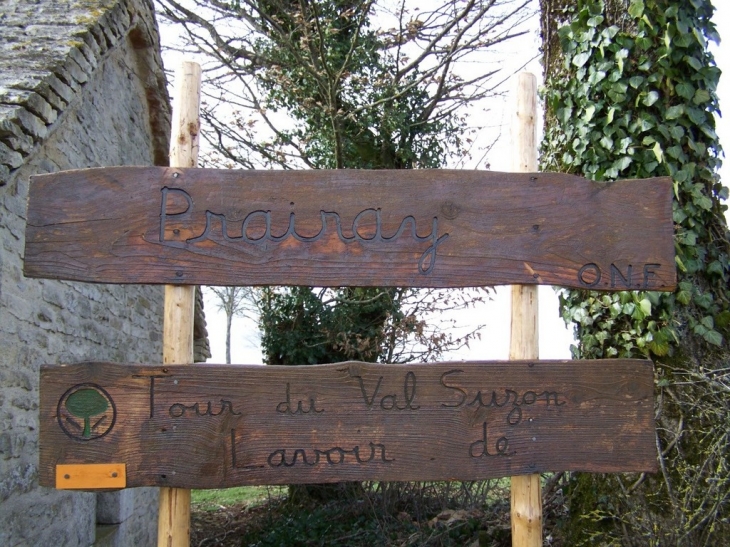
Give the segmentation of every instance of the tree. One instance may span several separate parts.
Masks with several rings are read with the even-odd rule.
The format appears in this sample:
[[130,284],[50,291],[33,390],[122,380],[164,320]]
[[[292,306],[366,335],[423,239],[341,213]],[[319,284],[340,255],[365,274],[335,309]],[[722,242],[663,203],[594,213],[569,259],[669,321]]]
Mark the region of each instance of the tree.
[[[186,29],[187,46],[207,58],[203,134],[215,151],[206,157],[207,164],[230,167],[391,168],[440,167],[451,153],[465,154],[470,127],[462,112],[466,105],[490,96],[503,79],[496,70],[473,71],[490,49],[525,32],[517,26],[529,16],[528,0],[446,0],[428,10],[403,2],[390,8],[368,0],[281,1],[205,1],[159,0],[163,16]],[[431,296],[395,289],[340,289],[326,292],[297,288],[266,291],[262,304],[263,342],[268,362],[292,364],[329,361],[342,355],[370,360],[393,355],[377,346],[387,339],[393,349],[392,333],[414,333],[422,341],[449,340],[444,335],[422,336],[426,325],[414,316]],[[320,342],[306,342],[314,325],[327,325],[336,330],[326,333],[330,351]],[[348,325],[349,335],[337,331],[340,325]],[[307,321],[292,322],[294,317],[308,317]],[[459,338],[451,340],[457,345],[465,342]]]
[[565,291],[560,299],[563,318],[575,325],[578,341],[573,354],[582,357],[651,357],[656,365],[657,456],[660,472],[655,476],[609,476],[573,475],[567,486],[570,496],[569,544],[682,545],[692,546],[730,544],[730,463],[728,459],[730,407],[727,403],[730,354],[730,245],[723,201],[729,193],[716,176],[721,154],[713,115],[719,112],[716,91],[719,74],[706,42],[719,39],[711,20],[714,9],[709,0],[583,0],[579,1],[541,0],[546,81],[546,126],[542,160],[543,168],[584,175],[597,181],[667,175],[674,180],[675,198],[673,206],[679,287],[675,293],[625,292],[607,296],[585,291]]
[[[530,14],[526,8],[531,0],[443,0],[428,8],[417,3],[379,4],[372,0],[209,0],[205,1],[159,0],[163,16],[185,28],[189,47],[207,58],[203,135],[215,151],[204,159],[209,165],[248,168],[432,168],[442,166],[450,155],[469,153],[471,127],[463,108],[493,94],[504,78],[497,69],[478,70],[490,49],[525,32],[517,28]],[[411,360],[468,342],[468,338],[449,338],[436,332],[429,335],[421,310],[440,306],[429,301],[433,294],[390,288],[348,288],[317,290],[305,287],[263,290],[261,299],[263,342],[267,363],[286,364],[320,363],[348,359],[372,361],[400,356]],[[396,341],[403,335],[413,343]]]
[[467,309],[482,301],[486,292],[482,290],[467,291],[417,290],[404,288],[390,289],[366,289],[358,288],[322,289],[316,292],[305,286],[281,290],[266,288],[261,304],[262,346],[268,364],[309,364],[338,362],[350,360],[389,363],[427,362],[438,359],[445,351],[459,349],[479,335],[480,325],[474,326],[455,336],[456,320],[443,317],[444,312]]
[[219,310],[224,312],[226,316],[226,363],[231,365],[231,330],[233,317],[248,315],[253,318],[256,314],[256,310],[255,297],[250,287],[216,287],[212,286],[207,288],[214,294],[217,299],[216,303]]
[[202,112],[205,138],[215,152],[206,158],[209,164],[232,167],[388,168],[439,167],[451,152],[465,153],[467,124],[463,107],[495,94],[495,90],[508,74],[501,75],[498,69],[481,69],[490,65],[489,53],[502,43],[525,33],[518,27],[531,13],[526,8],[531,0],[443,0],[427,10],[417,2],[379,5],[373,0],[268,0],[261,2],[250,0],[158,0],[163,17],[185,28],[187,43],[182,49],[198,53],[206,59],[205,103]]
[[86,439],[90,438],[92,432],[91,421],[91,417],[98,415],[107,410],[109,405],[107,399],[96,390],[91,388],[84,388],[76,391],[69,396],[66,401],[66,407],[70,414],[76,417],[83,419],[84,423],[82,437]]

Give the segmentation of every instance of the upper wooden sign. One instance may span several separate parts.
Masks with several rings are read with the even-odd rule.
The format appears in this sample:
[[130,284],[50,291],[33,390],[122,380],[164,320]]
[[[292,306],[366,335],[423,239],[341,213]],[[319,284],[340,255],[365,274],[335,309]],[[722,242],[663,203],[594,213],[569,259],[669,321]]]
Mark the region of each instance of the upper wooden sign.
[[124,365],[101,363],[41,367],[39,483],[46,486],[56,486],[58,464],[114,464],[126,466],[126,486],[170,486],[188,488],[218,488],[238,485],[312,483],[357,480],[474,480],[548,471],[630,472],[657,470],[653,412],[653,368],[650,360],[463,362],[412,365],[387,365],[352,362],[318,366]]
[[575,176],[545,173],[523,174],[476,171],[409,170],[389,171],[244,171],[150,167],[140,168],[119,167],[64,172],[32,177],[26,236],[25,269],[26,276],[109,283],[245,285],[383,286],[448,287],[505,284],[549,284],[608,291],[632,289],[672,290],[676,283],[671,206],[671,182],[668,178],[596,183]]

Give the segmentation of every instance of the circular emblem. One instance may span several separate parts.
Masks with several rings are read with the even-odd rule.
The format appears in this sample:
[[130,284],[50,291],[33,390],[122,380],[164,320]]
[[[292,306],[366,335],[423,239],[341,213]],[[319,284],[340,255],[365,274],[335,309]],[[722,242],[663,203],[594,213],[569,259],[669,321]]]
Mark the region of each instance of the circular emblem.
[[87,441],[103,437],[113,428],[116,418],[116,410],[113,400],[106,390],[96,384],[90,383],[85,383],[74,386],[65,392],[59,401],[57,412],[59,425],[68,436],[78,441]]

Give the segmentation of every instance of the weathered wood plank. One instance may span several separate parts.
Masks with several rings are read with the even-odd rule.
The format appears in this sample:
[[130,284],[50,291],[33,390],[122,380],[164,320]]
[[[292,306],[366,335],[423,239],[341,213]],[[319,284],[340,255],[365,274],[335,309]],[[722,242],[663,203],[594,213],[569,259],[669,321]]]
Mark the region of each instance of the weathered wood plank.
[[215,488],[251,484],[315,483],[348,480],[471,480],[547,471],[578,470],[596,472],[655,471],[652,362],[635,360],[460,362],[414,365],[383,365],[352,362],[318,366],[280,367],[208,365],[127,365],[99,363],[41,367],[40,448],[40,483],[53,487],[57,464],[98,463],[126,463],[128,487],[150,485],[192,488]]
[[668,178],[596,184],[570,175],[427,170],[393,171],[246,171],[120,167],[65,172],[34,177],[31,185],[24,269],[27,276],[113,283],[154,283],[236,285],[396,286],[443,287],[501,284],[550,284],[601,290],[641,289],[670,290],[676,285],[671,208],[671,183]]

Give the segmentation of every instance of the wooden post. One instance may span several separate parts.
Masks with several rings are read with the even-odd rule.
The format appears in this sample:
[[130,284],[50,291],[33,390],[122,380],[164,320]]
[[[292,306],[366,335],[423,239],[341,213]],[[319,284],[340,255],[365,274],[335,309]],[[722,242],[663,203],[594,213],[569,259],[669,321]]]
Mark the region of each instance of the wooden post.
[[[196,167],[199,148],[199,115],[201,68],[196,62],[182,62],[176,77],[176,93],[173,106],[172,131],[170,150],[170,167]],[[193,333],[195,286],[166,285],[164,301],[163,350],[163,363],[168,364],[193,363]],[[185,547],[189,546],[190,526],[190,489],[160,488],[158,531],[158,547]]]
[[[516,108],[516,116],[513,122],[512,133],[513,145],[513,172],[537,172],[537,155],[536,129],[537,121],[537,84],[535,76],[529,73],[521,73],[517,75]],[[511,477],[511,523],[513,547],[542,547],[542,508],[540,474]],[[537,359],[539,350],[538,323],[538,285],[512,285],[510,360],[529,359]]]

